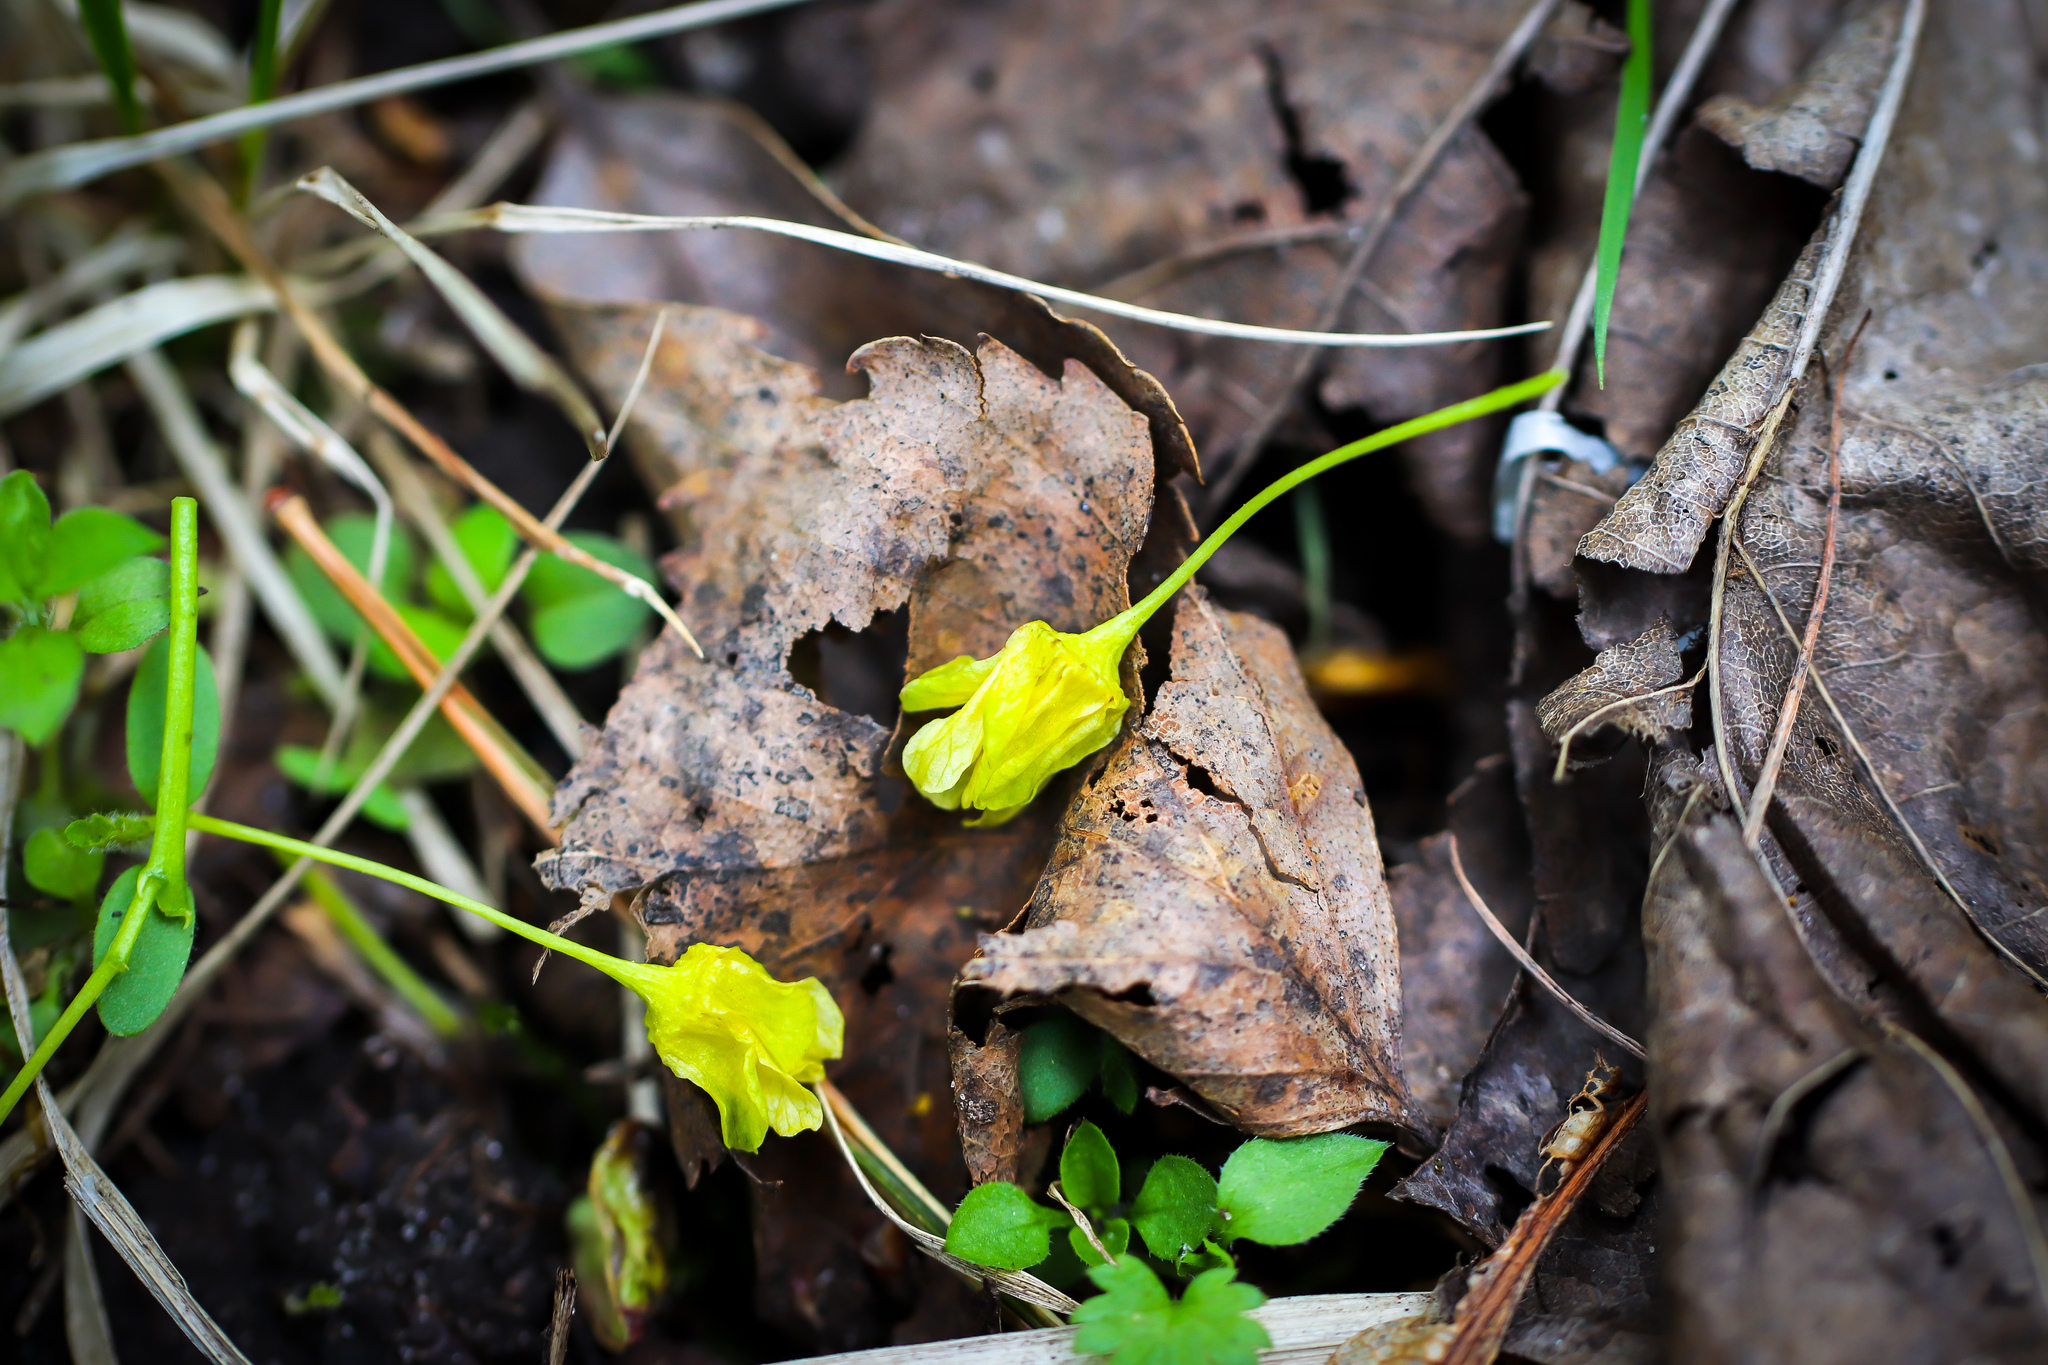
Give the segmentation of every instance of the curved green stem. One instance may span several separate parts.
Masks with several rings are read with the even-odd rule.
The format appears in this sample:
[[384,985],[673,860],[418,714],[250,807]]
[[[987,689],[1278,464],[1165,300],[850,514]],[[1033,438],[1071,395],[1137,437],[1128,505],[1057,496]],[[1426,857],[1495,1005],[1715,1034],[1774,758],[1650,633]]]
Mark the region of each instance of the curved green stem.
[[1092,639],[1121,639],[1126,644],[1152,615],[1178,592],[1223,544],[1257,513],[1296,487],[1345,462],[1416,437],[1513,407],[1548,391],[1569,377],[1564,370],[1554,370],[1406,421],[1340,447],[1299,466],[1254,495],[1212,532],[1178,569],[1132,607],[1085,633]]
[[[137,893],[120,931],[103,959],[0,1096],[0,1123],[6,1119],[57,1050],[112,981],[127,968],[128,961],[145,920],[148,905],[142,898],[142,886],[138,884]],[[144,913],[133,913],[139,907]]]
[[660,967],[628,962],[541,929],[431,881],[373,861],[281,835],[196,813],[190,816],[190,827],[201,832],[235,839],[381,878],[466,910],[532,942],[590,965],[621,983],[635,988],[651,975],[666,970]]

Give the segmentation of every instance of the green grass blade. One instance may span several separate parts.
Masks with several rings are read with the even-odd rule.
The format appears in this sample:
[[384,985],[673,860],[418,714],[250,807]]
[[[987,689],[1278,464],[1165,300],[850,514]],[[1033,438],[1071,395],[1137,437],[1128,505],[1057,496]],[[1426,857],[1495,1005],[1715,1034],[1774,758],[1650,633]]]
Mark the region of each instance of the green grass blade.
[[[253,105],[270,101],[276,90],[279,28],[282,0],[259,0],[257,20],[249,55],[248,102]],[[245,133],[241,142],[245,200],[254,190],[267,137],[267,129],[257,128]]]
[[1604,389],[1604,358],[1611,308],[1647,130],[1652,74],[1651,14],[1649,0],[1628,0],[1627,26],[1632,48],[1623,69],[1617,116],[1596,255],[1594,327],[1597,380]]
[[121,0],[80,0],[79,15],[94,52],[109,83],[123,128],[130,134],[141,133],[143,126],[142,111],[135,95],[136,67],[126,28]]

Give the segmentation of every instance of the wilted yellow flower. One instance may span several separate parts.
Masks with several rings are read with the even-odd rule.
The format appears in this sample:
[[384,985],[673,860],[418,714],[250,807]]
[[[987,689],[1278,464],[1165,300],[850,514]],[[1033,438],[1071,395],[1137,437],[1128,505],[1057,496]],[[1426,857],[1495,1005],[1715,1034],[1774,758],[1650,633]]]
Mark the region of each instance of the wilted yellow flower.
[[757,1151],[769,1128],[786,1137],[822,1125],[822,1103],[807,1086],[824,1079],[823,1061],[842,1054],[843,1018],[831,995],[814,977],[791,983],[778,982],[742,950],[700,943],[691,946],[673,966],[615,962],[603,968],[638,993],[647,1004],[646,1031],[659,1057],[674,1073],[697,1084],[718,1104],[724,1143],[735,1151]]
[[995,825],[1014,817],[1056,774],[1114,739],[1129,704],[1119,677],[1120,660],[1139,624],[1125,613],[1084,634],[1064,634],[1039,620],[1017,627],[999,653],[981,661],[963,655],[920,676],[902,689],[901,700],[906,713],[958,706],[954,714],[923,726],[904,749],[903,768],[920,791],[939,808],[983,811],[968,824]]

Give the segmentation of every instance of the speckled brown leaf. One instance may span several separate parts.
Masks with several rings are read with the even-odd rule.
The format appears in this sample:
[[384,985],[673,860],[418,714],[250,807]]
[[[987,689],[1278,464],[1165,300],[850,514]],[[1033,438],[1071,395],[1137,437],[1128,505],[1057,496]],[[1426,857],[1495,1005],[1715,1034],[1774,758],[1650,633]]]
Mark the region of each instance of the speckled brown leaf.
[[[1092,288],[1179,254],[1251,232],[1366,219],[1439,120],[1463,95],[1527,7],[1523,0],[1462,0],[1423,7],[1354,6],[1341,0],[1205,0],[1197,5],[1163,0],[1012,0],[967,8],[937,0],[897,0],[874,10],[869,31],[875,58],[873,108],[835,180],[848,202],[887,229],[923,246],[1059,283]],[[1481,132],[1460,137],[1385,241],[1341,327],[1391,332],[1484,327],[1500,322],[1523,196],[1513,173]],[[1139,364],[1167,383],[1213,466],[1272,403],[1295,359],[1295,349],[1200,339],[1119,322],[1105,325]],[[1311,327],[1352,244],[1341,238],[1217,257],[1131,293],[1148,306],[1283,326]],[[1402,419],[1483,390],[1497,380],[1499,348],[1478,346],[1350,353],[1327,360],[1320,398],[1332,407],[1367,407],[1377,423]],[[1412,443],[1403,455],[1431,513],[1463,535],[1481,534],[1488,428],[1482,423]]]
[[1556,744],[1612,727],[1655,745],[1692,726],[1691,698],[1688,692],[1670,690],[1683,674],[1679,640],[1667,620],[1661,619],[1648,631],[1634,639],[1602,650],[1591,667],[1567,680],[1538,703],[1535,714],[1545,734]]
[[1171,679],[1161,687],[1151,715],[1110,753],[1069,810],[1044,876],[1016,932],[989,936],[960,980],[997,993],[1052,995],[1182,1082],[1243,1129],[1277,1136],[1326,1131],[1368,1121],[1418,1127],[1399,1063],[1400,984],[1394,926],[1364,793],[1354,764],[1310,702],[1285,637],[1265,622],[1220,611],[1192,589],[1175,614]]

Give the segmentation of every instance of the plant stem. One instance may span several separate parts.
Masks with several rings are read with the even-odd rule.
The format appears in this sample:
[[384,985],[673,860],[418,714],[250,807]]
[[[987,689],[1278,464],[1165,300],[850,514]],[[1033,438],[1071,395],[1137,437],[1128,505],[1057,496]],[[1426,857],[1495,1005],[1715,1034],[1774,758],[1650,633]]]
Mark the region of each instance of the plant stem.
[[[269,101],[275,93],[277,65],[277,46],[282,0],[259,0],[257,20],[249,57],[248,103],[254,105]],[[258,176],[268,129],[259,127],[244,134],[241,143],[244,174],[243,199],[245,205],[253,194]]]
[[586,963],[622,983],[636,988],[667,970],[659,966],[627,962],[527,923],[431,881],[373,861],[270,832],[195,813],[190,816],[190,827],[201,832],[235,839],[381,878],[466,910],[539,945]]
[[[308,895],[327,915],[338,931],[375,972],[441,1036],[452,1037],[462,1032],[464,1020],[386,941],[351,898],[331,878],[317,871],[308,871],[303,880]],[[279,861],[289,866],[290,858],[281,856]]]
[[79,17],[110,87],[122,126],[130,135],[142,132],[143,124],[142,112],[134,91],[136,70],[121,0],[80,0]]
[[105,956],[0,1097],[0,1123],[5,1120],[53,1055],[115,977],[124,971],[148,909],[141,897],[142,886],[138,882],[137,893],[120,931]]
[[1542,394],[1569,378],[1565,371],[1553,370],[1396,425],[1340,447],[1299,466],[1254,495],[1212,532],[1178,569],[1137,604],[1086,633],[1093,638],[1121,638],[1127,643],[1153,614],[1177,593],[1224,543],[1257,513],[1294,488],[1345,462],[1410,439],[1512,407]]

